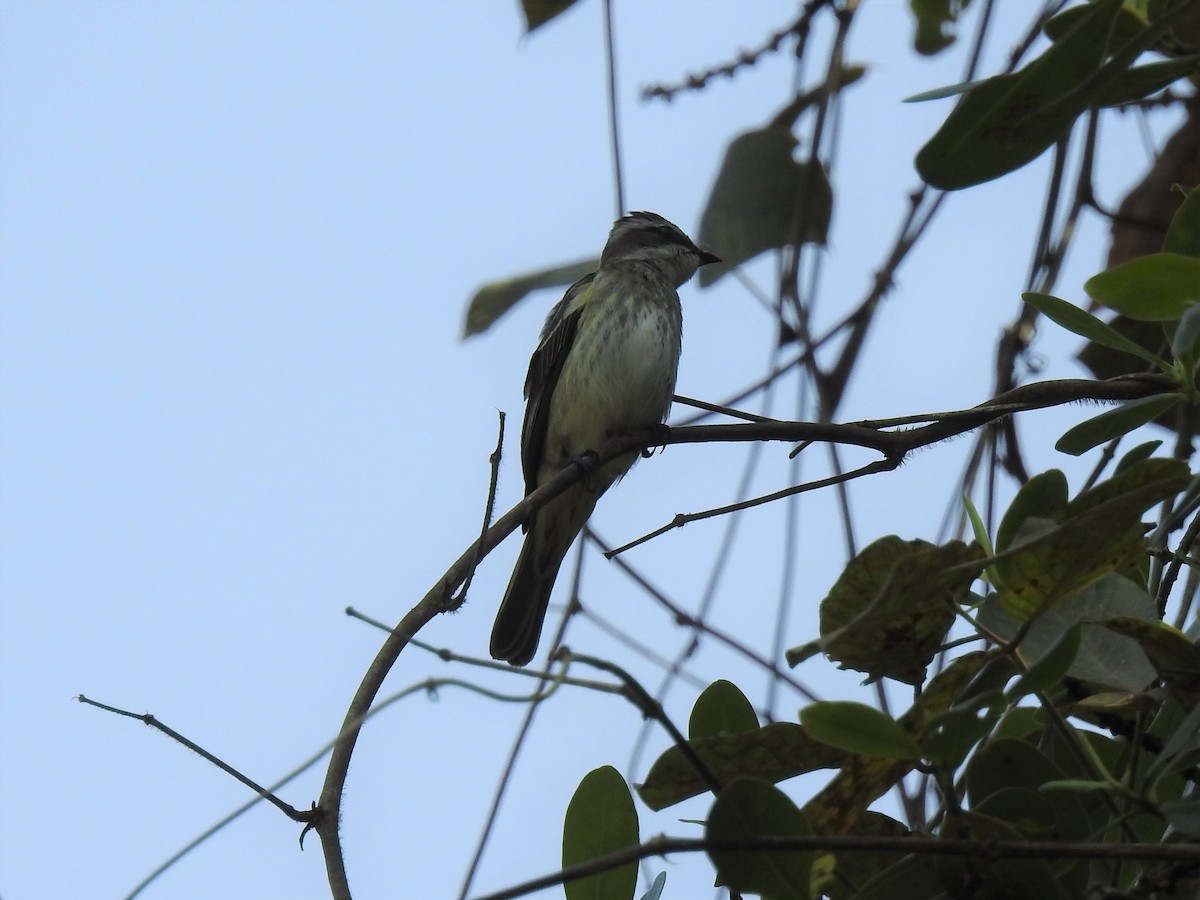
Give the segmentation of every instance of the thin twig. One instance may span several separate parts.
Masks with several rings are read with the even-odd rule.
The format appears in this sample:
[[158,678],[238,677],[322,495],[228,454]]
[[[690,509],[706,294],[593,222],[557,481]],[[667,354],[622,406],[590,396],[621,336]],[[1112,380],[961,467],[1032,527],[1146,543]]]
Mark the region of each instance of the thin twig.
[[[503,442],[505,431],[506,413],[502,410],[498,412],[499,417],[498,434],[496,447],[489,457],[491,472],[487,497],[480,536],[486,533],[494,514],[496,494],[498,486],[499,468],[503,453]],[[476,568],[480,560],[476,559],[475,563],[471,568],[461,588],[451,601],[454,608],[459,608],[464,603],[475,573]],[[483,546],[478,541],[477,546]]]
[[139,714],[92,700],[80,693],[76,698],[80,702],[122,716],[136,719],[167,736],[200,756],[258,794],[260,798],[269,802],[294,821],[308,824],[318,817],[317,810],[298,810],[280,799],[267,788],[260,785],[205,749],[164,724],[150,713]]
[[608,661],[591,656],[572,653],[564,647],[559,653],[564,659],[585,664],[609,673],[621,681],[625,688],[622,693],[640,710],[645,717],[659,723],[671,738],[676,747],[701,779],[715,795],[723,789],[722,781],[696,752],[665,712],[661,704],[652,697],[638,681],[622,668]]
[[613,167],[616,204],[616,219],[622,216],[626,213],[619,124],[619,112],[612,0],[604,0],[602,6],[603,16],[608,116]]

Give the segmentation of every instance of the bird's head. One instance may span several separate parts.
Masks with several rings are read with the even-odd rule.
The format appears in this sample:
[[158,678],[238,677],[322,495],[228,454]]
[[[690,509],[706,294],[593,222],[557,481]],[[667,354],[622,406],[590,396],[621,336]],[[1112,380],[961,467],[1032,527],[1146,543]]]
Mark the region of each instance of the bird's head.
[[631,262],[649,263],[659,268],[676,287],[686,282],[700,266],[721,261],[715,255],[699,249],[683,231],[662,216],[651,212],[633,212],[614,223],[600,261],[601,268]]

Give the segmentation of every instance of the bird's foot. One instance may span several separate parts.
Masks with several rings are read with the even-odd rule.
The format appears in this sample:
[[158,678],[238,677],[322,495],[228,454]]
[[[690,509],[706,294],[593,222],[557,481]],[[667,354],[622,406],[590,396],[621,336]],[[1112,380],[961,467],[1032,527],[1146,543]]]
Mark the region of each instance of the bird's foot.
[[652,427],[654,440],[652,441],[651,446],[646,447],[641,450],[641,454],[642,458],[650,458],[656,452],[665,449],[667,439],[669,435],[669,429],[667,425],[660,423]]
[[582,474],[582,484],[589,491],[595,490],[592,475],[599,466],[599,455],[593,450],[589,449],[582,452],[579,456],[572,459],[570,464],[576,466]]

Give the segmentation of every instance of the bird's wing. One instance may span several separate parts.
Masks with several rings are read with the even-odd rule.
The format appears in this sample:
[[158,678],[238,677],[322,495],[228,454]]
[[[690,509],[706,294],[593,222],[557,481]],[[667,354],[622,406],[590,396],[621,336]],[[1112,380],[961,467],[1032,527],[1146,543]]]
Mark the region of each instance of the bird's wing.
[[574,283],[551,312],[543,332],[541,341],[531,359],[524,390],[527,402],[522,434],[521,457],[527,495],[538,487],[538,474],[542,459],[551,403],[563,365],[573,345],[581,308],[573,304],[580,294],[589,287],[594,277],[594,272]]

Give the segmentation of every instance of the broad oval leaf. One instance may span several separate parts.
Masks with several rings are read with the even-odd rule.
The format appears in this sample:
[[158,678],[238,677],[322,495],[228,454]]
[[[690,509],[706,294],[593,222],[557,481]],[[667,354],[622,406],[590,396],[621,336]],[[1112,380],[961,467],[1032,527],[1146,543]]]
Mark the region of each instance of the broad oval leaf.
[[[718,795],[708,816],[706,837],[710,842],[751,840],[764,837],[796,837],[809,835],[811,831],[802,813],[784,793],[772,785],[751,778],[737,778]],[[708,850],[721,882],[732,890],[757,894],[772,900],[810,900],[813,852],[797,850],[734,850],[713,848]]]
[[[1024,517],[1012,544],[1006,548],[998,539],[997,546],[1002,554],[992,562],[1001,582],[1000,601],[1008,615],[1022,623],[1040,615],[1056,603],[1088,587],[1110,572],[1130,571],[1145,554],[1142,514],[1154,505],[1184,490],[1191,480],[1187,467],[1179,461],[1154,458],[1142,461],[1087,490],[1068,503],[1065,509],[1047,518]],[[1013,513],[1011,509],[1001,526],[1003,531]],[[1021,501],[1024,488],[1013,505]]]
[[[867,673],[873,679],[886,677],[916,685],[924,680],[928,663],[933,659],[955,617],[950,603],[959,602],[982,567],[980,547],[955,540],[939,546],[921,540],[907,541],[890,534],[871,543],[850,561],[820,606],[820,649],[842,666]],[[790,664],[807,652],[788,652]]]
[[800,721],[810,736],[829,745],[859,754],[894,759],[921,759],[921,748],[909,733],[893,719],[879,710],[864,704],[846,701],[827,701],[812,704],[800,711]]
[[1102,620],[1101,624],[1113,631],[1132,638],[1137,641],[1162,679],[1173,688],[1194,696],[1200,691],[1200,648],[1182,632],[1164,622],[1150,622],[1126,616],[1116,616]]
[[1099,445],[1115,438],[1123,436],[1152,421],[1162,414],[1178,405],[1181,397],[1171,394],[1140,398],[1123,404],[1117,408],[1103,413],[1073,427],[1063,434],[1055,444],[1055,448],[1061,452],[1078,456]]
[[[1047,610],[1028,627],[1017,649],[1025,664],[1034,666],[1051,653],[1063,632],[1081,626],[1081,645],[1065,674],[1098,688],[1109,688],[1129,694],[1141,691],[1152,682],[1156,674],[1145,654],[1133,639],[1113,632],[1096,623],[1109,617],[1126,616],[1152,622],[1157,620],[1155,605],[1145,588],[1120,575],[1110,574],[1091,586]],[[979,610],[980,623],[1003,640],[1014,640],[1022,630],[1018,622],[1004,612],[997,596],[991,596]]]
[[[612,766],[603,766],[594,770],[584,777],[568,805],[564,822],[562,863],[564,867],[580,864],[637,845],[639,841],[638,820],[631,793],[623,777]],[[567,900],[629,900],[633,895],[637,877],[637,861],[563,884]]]
[[689,721],[689,739],[694,740],[757,730],[760,726],[759,720],[750,702],[735,684],[721,678],[709,685],[701,694],[694,705]]
[[1099,72],[1109,42],[1112,26],[1121,9],[1122,0],[1100,0],[1086,5],[1053,46],[1020,71],[989,78],[966,94],[939,129],[916,156],[917,171],[930,185],[947,190],[961,189],[999,177],[1030,162],[1052,145],[1071,125],[1091,99],[1079,86]]
[[469,301],[464,323],[463,338],[486,331],[495,321],[533,290],[570,285],[597,269],[599,261],[596,257],[524,274],[487,284],[477,291]]
[[[756,730],[687,741],[690,747],[723,783],[740,776],[751,776],[774,782],[819,769],[840,767],[845,761],[848,754],[813,739],[800,725],[789,722],[775,722]],[[643,784],[638,786],[638,794],[645,804],[656,811],[707,791],[710,787],[676,745],[666,749],[652,765]]]
[[967,796],[971,807],[977,806],[996,793],[1015,788],[1037,791],[1044,783],[1063,778],[1064,774],[1052,759],[1027,742],[1008,738],[999,738],[988,742],[972,756],[965,773]]
[[1098,302],[1109,308],[1135,319],[1155,321],[1171,321],[1181,318],[1189,306],[1200,301],[1200,258],[1176,253],[1157,253],[1136,258],[1090,278],[1084,285],[1085,291]]
[[832,207],[832,190],[824,170],[797,161],[793,155],[797,140],[787,128],[772,125],[742,134],[730,143],[703,213],[699,231],[699,243],[718,254],[722,261],[705,267],[699,273],[699,285],[708,286],[737,266],[766,251],[801,242],[825,243]]
[[973,808],[974,812],[992,817],[1029,836],[1050,831],[1057,821],[1054,805],[1038,791],[1022,787],[1000,788]]

